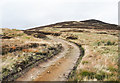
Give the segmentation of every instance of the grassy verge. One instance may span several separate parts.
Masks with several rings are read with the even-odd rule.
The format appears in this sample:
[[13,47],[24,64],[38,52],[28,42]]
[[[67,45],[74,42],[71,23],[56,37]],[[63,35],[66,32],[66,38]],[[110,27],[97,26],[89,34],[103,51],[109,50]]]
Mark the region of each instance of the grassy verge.
[[[72,76],[70,80],[73,81],[118,81],[118,37],[113,35],[109,35],[113,32],[111,31],[106,31],[107,34],[97,34],[97,32],[99,32],[95,30],[89,30],[89,33],[85,32],[63,32],[61,36],[59,37],[65,39],[69,41],[75,42],[82,45],[83,49],[84,47],[85,54],[82,59],[80,63],[78,65],[77,69],[74,71],[73,69],[74,76]],[[70,35],[72,34],[79,38],[75,39],[71,38],[72,39],[67,39],[67,35],[68,36],[74,37]],[[99,31],[100,32],[102,32],[103,31]],[[116,34],[118,33],[116,32],[115,32]]]
[[71,42],[75,44],[79,47],[80,51],[80,55],[73,69],[71,73],[69,73],[68,80],[68,81],[72,81],[70,80],[74,79],[75,75],[76,75],[76,71],[77,67],[81,61],[81,60],[84,55],[84,49],[80,44],[70,41]]
[[[9,67],[11,68],[7,67],[3,67],[2,70],[2,74],[3,78],[2,76],[3,81],[12,81],[19,77],[20,76],[25,73],[26,69],[28,72],[29,69],[38,64],[41,62],[46,61],[46,60],[51,58],[56,55],[60,52],[61,52],[62,48],[62,46],[63,45],[59,44],[55,47],[48,47],[48,51],[47,49],[46,52],[39,52],[41,51],[34,53],[30,52],[32,53],[25,53],[23,54],[24,60],[22,57],[21,59],[23,60],[19,61],[17,58],[16,64],[15,62],[12,66]],[[20,55],[18,58],[20,59]]]

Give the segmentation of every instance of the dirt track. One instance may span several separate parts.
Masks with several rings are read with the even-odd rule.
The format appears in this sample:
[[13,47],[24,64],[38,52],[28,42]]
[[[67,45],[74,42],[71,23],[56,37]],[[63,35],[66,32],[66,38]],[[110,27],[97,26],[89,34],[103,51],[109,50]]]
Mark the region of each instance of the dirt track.
[[74,44],[61,39],[57,39],[52,37],[49,38],[53,39],[50,41],[54,41],[62,43],[64,50],[60,53],[51,59],[47,61],[42,63],[35,67],[31,69],[26,73],[15,81],[63,81],[67,80],[67,78],[69,74],[72,70],[74,66],[75,65],[78,58],[79,58],[80,52],[79,47],[78,47]]

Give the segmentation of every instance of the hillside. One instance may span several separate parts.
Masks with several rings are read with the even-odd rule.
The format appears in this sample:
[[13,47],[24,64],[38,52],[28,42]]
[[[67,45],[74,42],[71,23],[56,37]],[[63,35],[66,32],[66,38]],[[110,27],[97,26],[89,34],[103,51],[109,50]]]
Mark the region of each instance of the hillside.
[[57,28],[75,28],[88,29],[102,29],[115,30],[120,30],[120,27],[116,26],[118,25],[106,23],[98,20],[92,19],[88,20],[82,21],[71,21],[61,22],[57,23],[44,26],[33,28],[27,30],[34,30],[32,29],[37,30],[48,27]]
[[62,22],[44,26],[38,27],[33,28],[25,30],[10,29],[6,28],[2,28],[2,33],[0,34],[1,38],[0,39],[2,42],[2,51],[0,50],[1,55],[0,57],[2,60],[2,64],[0,64],[0,66],[2,69],[2,80],[5,81],[59,81],[118,81],[118,57],[118,39],[119,35],[118,32],[120,28],[120,27],[116,26],[118,25],[106,23],[98,20],[90,19],[92,20],[78,21],[70,21]]
[[[71,21],[61,22],[49,25],[33,28],[26,30],[26,32],[42,33],[48,35],[52,35],[56,38],[58,38],[63,39],[67,41],[72,42],[83,47],[83,51],[82,52],[84,55],[78,59],[78,61],[73,72],[71,72],[68,78],[70,78],[67,80],[74,81],[95,81],[99,80],[104,81],[113,81],[118,80],[118,66],[117,62],[118,56],[118,39],[119,35],[118,32],[120,28],[118,25],[106,23],[98,20],[90,19],[92,20],[78,21]],[[60,35],[54,35],[55,33]]]

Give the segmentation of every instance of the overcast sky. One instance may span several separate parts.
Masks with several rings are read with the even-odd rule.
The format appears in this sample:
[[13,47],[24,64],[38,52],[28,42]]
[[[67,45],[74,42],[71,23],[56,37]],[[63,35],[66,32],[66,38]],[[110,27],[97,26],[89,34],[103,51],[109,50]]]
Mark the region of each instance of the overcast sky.
[[0,26],[3,28],[10,28],[25,29],[40,26],[49,24],[58,22],[67,21],[80,21],[90,19],[95,19],[100,20],[105,22],[114,24],[118,24],[118,1],[120,0],[1,0],[0,3],[0,20],[2,25]]

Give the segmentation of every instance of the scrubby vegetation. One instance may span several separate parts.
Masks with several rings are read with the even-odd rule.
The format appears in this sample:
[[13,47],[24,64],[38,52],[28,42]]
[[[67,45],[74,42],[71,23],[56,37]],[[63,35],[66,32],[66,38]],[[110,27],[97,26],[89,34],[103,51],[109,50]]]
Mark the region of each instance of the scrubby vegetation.
[[[28,48],[30,49],[23,49],[22,52],[12,53],[13,54],[9,53],[8,55],[12,57],[11,58],[5,57],[3,57],[3,61],[2,72],[3,80],[7,79],[9,80],[8,78],[23,70],[29,66],[34,64],[35,62],[40,61],[46,60],[54,56],[60,52],[62,48],[62,45],[60,44],[55,44],[57,45],[52,45],[40,46],[40,48],[34,49],[30,48],[32,49]],[[9,63],[10,62],[12,63],[6,64],[8,61],[9,59]]]
[[14,46],[10,47],[6,45],[4,46],[2,46],[2,55],[9,53],[10,53],[23,50],[23,49],[34,48],[38,47],[40,45],[36,43],[30,43],[25,45],[19,46]]
[[[2,69],[2,80],[8,80],[10,81],[15,79],[21,75],[23,71],[24,72],[26,71],[24,70],[31,68],[29,67],[33,67],[33,65],[38,63],[39,62],[46,61],[46,60],[51,58],[57,54],[62,50],[62,44],[55,42],[52,41],[48,39],[46,35],[38,33],[37,33],[33,35],[32,34],[30,35],[25,34],[24,32],[19,30],[13,29],[14,30],[8,29],[3,29],[3,34],[7,34],[3,36],[9,36],[12,38],[8,39],[2,39],[2,64],[0,66]],[[22,34],[22,35],[19,34],[23,33]],[[13,34],[15,35],[10,35]]]
[[[101,38],[101,40],[98,40],[97,46],[94,46],[94,44],[91,44],[97,40],[94,39],[92,39],[88,40],[90,39],[86,40],[88,39],[85,40],[89,42],[85,42],[89,44],[87,45],[89,48],[84,49],[87,50],[89,49],[91,51],[87,51],[90,52],[86,54],[82,61],[82,64],[79,64],[82,66],[79,66],[77,71],[76,76],[74,79],[75,80],[104,80],[113,81],[118,80],[118,73],[116,72],[118,72],[117,69],[118,71],[117,67],[118,69],[117,64],[117,54],[118,56],[117,49],[118,45],[117,42],[117,38],[112,39],[109,37],[107,37],[107,40],[104,40],[104,36],[103,35],[99,36]],[[84,72],[82,74],[82,71],[86,70],[84,69],[88,69],[86,71],[88,72]],[[115,70],[117,71],[115,71],[111,71],[112,69]],[[93,37],[95,37],[94,35]],[[97,37],[96,39],[98,39]],[[91,41],[92,40],[94,41]],[[85,62],[86,61],[88,62]],[[85,64],[86,63],[88,64]],[[110,68],[111,67],[113,68]]]
[[23,31],[22,31],[15,29],[9,29],[6,28],[2,29],[2,31],[4,33],[1,34],[3,39],[6,39],[9,38],[7,39],[15,37],[22,36],[24,35]]
[[[86,28],[84,32],[62,32],[62,35],[59,37],[68,40],[67,37],[67,36],[73,34],[71,35],[75,35],[79,38],[72,40],[74,39],[68,39],[71,41],[76,43],[81,44],[85,51],[85,53],[76,70],[72,71],[74,72],[74,75],[72,77],[70,76],[69,80],[81,81],[91,81],[95,80],[110,81],[114,81],[118,80],[118,63],[117,65],[118,57],[118,37],[114,35],[109,34],[112,33],[118,34],[116,33],[118,32],[108,31],[106,29],[106,33],[102,32],[102,29],[101,31],[93,30],[88,30]],[[66,29],[61,29],[64,30],[68,30]],[[99,32],[100,34],[97,33]],[[88,31],[88,33],[86,32]]]
[[[2,62],[3,60],[2,69],[3,79],[7,79],[11,77],[15,79],[16,78],[17,78],[16,74],[22,71],[32,65],[38,61],[43,61],[48,59],[60,52],[62,48],[61,44],[52,41],[51,42],[47,35],[51,35],[55,37],[61,38],[70,42],[74,43],[80,47],[81,53],[81,54],[73,70],[70,74],[68,79],[71,81],[118,81],[118,75],[119,77],[118,70],[118,33],[119,27],[116,26],[118,25],[114,25],[95,20],[87,20],[85,21],[73,21],[58,23],[51,25],[36,28],[23,31],[18,30],[14,29],[13,30],[7,29],[3,29],[3,33],[1,34],[2,38],[2,43],[3,51]],[[36,42],[37,46],[35,47],[28,44],[35,44]]]
[[35,37],[38,38],[47,38],[47,36],[41,33],[37,33],[32,35]]
[[78,36],[74,34],[62,34],[61,36],[64,38],[70,40],[68,39],[74,40],[78,39]]

